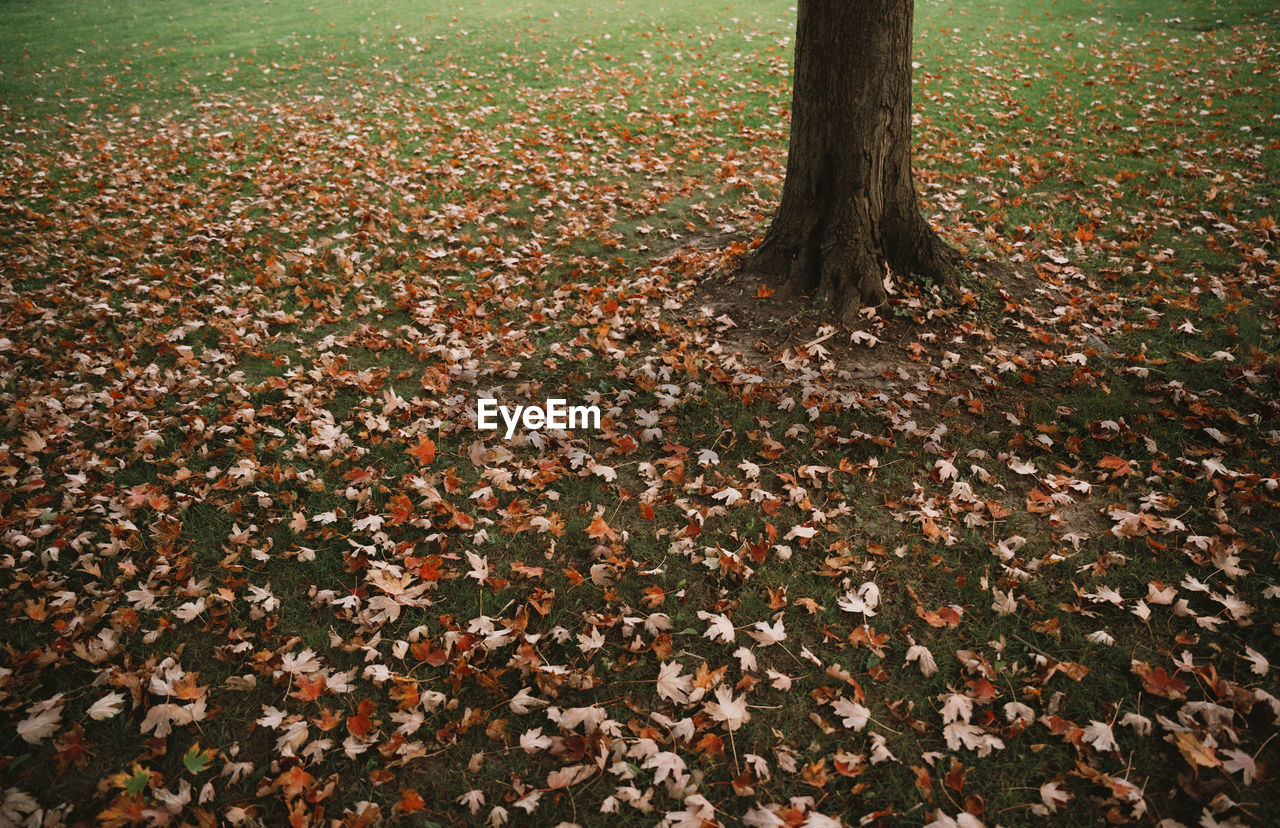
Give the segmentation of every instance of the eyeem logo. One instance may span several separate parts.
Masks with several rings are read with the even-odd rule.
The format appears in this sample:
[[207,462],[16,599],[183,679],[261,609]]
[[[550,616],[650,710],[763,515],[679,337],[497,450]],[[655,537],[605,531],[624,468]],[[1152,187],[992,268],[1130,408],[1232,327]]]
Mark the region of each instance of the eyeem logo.
[[529,432],[543,429],[556,430],[570,430],[578,428],[600,429],[601,413],[597,406],[569,405],[566,399],[553,398],[547,399],[544,407],[518,405],[513,408],[500,404],[494,398],[481,398],[477,400],[476,421],[477,428],[481,430],[497,430],[499,426],[499,416],[506,426],[505,439],[511,440],[518,426]]

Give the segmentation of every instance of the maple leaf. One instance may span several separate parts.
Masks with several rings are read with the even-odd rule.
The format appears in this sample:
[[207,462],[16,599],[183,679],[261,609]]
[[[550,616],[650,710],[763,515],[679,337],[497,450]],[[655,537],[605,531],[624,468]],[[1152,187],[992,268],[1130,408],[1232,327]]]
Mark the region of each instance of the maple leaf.
[[313,650],[308,648],[299,653],[286,653],[281,660],[280,672],[287,674],[307,674],[316,672],[322,668],[322,664]]
[[1258,774],[1258,769],[1254,758],[1240,749],[1226,749],[1221,752],[1228,758],[1222,761],[1221,765],[1224,770],[1231,773],[1241,773],[1244,785],[1251,785]]
[[1169,676],[1163,667],[1152,668],[1144,662],[1133,660],[1131,668],[1133,673],[1137,674],[1142,680],[1143,686],[1146,691],[1165,698],[1177,700],[1185,699],[1186,682],[1174,676]]
[[689,692],[692,688],[692,680],[690,676],[681,676],[682,665],[677,662],[662,662],[659,666],[659,673],[656,687],[658,696],[677,703],[683,703],[687,701]]
[[550,737],[542,735],[542,729],[539,727],[528,731],[522,734],[519,740],[520,746],[525,752],[530,754],[545,750],[555,744]]
[[51,736],[60,727],[63,709],[60,693],[52,699],[32,705],[26,709],[30,716],[17,724],[16,732],[27,744],[38,745]]
[[[63,773],[70,767],[84,768],[93,754],[90,744],[85,740],[83,727],[78,723],[74,723],[54,741],[55,757],[59,773]],[[0,805],[0,815],[3,815],[2,805]]]
[[824,607],[808,596],[799,598],[795,602],[796,605],[804,608],[809,615],[815,615],[823,611]]
[[697,615],[700,620],[710,621],[709,626],[703,636],[714,640],[720,640],[727,644],[732,644],[736,636],[736,632],[730,619],[722,614],[714,614],[703,611],[699,611]]
[[410,789],[402,789],[400,798],[393,807],[393,812],[397,814],[413,814],[418,813],[426,808],[426,802],[416,790]]
[[360,532],[376,532],[380,530],[385,523],[385,519],[380,515],[372,514],[360,519],[353,521],[352,526],[353,530]]
[[932,477],[939,483],[944,482],[949,479],[958,479],[959,472],[955,465],[943,458],[938,458],[935,462]]
[[183,764],[189,773],[197,775],[205,771],[218,753],[215,749],[206,749],[202,750],[197,742],[191,746],[182,758]]
[[602,648],[606,642],[604,636],[597,627],[592,627],[590,634],[578,634],[579,650],[585,654],[589,654]]
[[743,498],[742,493],[738,490],[732,487],[727,487],[711,496],[715,500],[720,500],[724,502],[726,506],[733,506]]
[[716,688],[715,696],[716,700],[705,705],[706,713],[717,721],[724,723],[728,730],[735,731],[752,718],[747,708],[745,694],[737,699],[733,698],[732,690],[724,685]]
[[1014,458],[1008,462],[1008,467],[1016,473],[1022,475],[1034,475],[1039,472],[1033,462],[1027,462]]
[[87,711],[88,715],[97,722],[114,717],[123,711],[125,696],[118,692],[111,692],[94,702]]
[[1201,767],[1213,768],[1218,767],[1223,763],[1218,758],[1214,749],[1206,745],[1198,739],[1194,733],[1186,731],[1169,734],[1166,739],[1174,744],[1187,762],[1194,769]]
[[315,676],[300,676],[297,680],[297,689],[293,691],[289,695],[302,701],[315,701],[322,696],[326,688],[326,678],[322,675]]
[[546,700],[537,698],[531,695],[528,687],[522,687],[516,696],[512,697],[508,703],[511,710],[515,713],[521,715],[527,714],[538,708],[545,707],[550,703]]
[[587,465],[592,474],[602,479],[607,482],[612,482],[617,480],[617,473],[615,468],[598,463],[593,462]]
[[774,689],[785,692],[791,688],[792,682],[791,677],[772,669],[767,669],[766,674],[771,680],[771,685]]
[[1074,795],[1062,789],[1061,780],[1051,780],[1041,785],[1039,791],[1042,801],[1050,813],[1056,812],[1070,803]]
[[864,582],[855,592],[846,592],[842,598],[837,599],[837,603],[843,611],[854,613],[860,613],[868,617],[876,616],[876,610],[880,602],[880,590],[873,582]]
[[992,586],[992,593],[995,599],[990,607],[1001,616],[1013,614],[1017,611],[1018,603],[1017,599],[1012,589],[1007,592],[1004,592]]
[[618,537],[616,531],[610,527],[604,519],[602,514],[596,514],[586,530],[588,536],[594,538],[603,538],[609,540],[614,540]]
[[788,822],[771,810],[767,808],[755,805],[742,816],[743,824],[751,828],[784,828],[788,827]]
[[364,740],[369,737],[374,727],[372,716],[374,710],[373,703],[367,699],[359,703],[355,714],[346,717],[346,727],[350,734],[357,739]]
[[185,603],[173,611],[174,615],[184,622],[189,622],[193,620],[205,611],[206,605],[204,597],[200,597],[196,601]]
[[577,764],[558,769],[549,773],[547,777],[547,787],[551,789],[566,788],[578,783],[594,775],[596,769],[589,765]]
[[[864,617],[797,646],[796,680],[771,668],[783,621],[743,622],[753,648],[737,646],[733,625],[756,606],[738,586],[753,565],[793,564],[826,575],[881,571],[900,589],[913,567],[950,564],[910,541],[853,551],[844,532],[853,516],[878,507],[939,545],[990,529],[991,568],[937,582],[920,617],[940,644],[966,612],[1019,615],[1056,647],[1053,659],[1001,638],[964,657],[942,713],[894,708],[913,730],[963,724],[1009,739],[1041,718],[1090,762],[1118,741],[1112,727],[1194,733],[1193,769],[1212,755],[1237,784],[1267,780],[1267,724],[1280,716],[1267,657],[1229,630],[1270,623],[1280,588],[1265,582],[1267,524],[1279,486],[1273,348],[1276,225],[1260,150],[1275,86],[1266,50],[1237,48],[1242,29],[1179,44],[1179,56],[1216,90],[1248,76],[1261,94],[1230,96],[1210,121],[1255,123],[1241,134],[1201,131],[1203,97],[1151,94],[1134,124],[1120,106],[1050,112],[1056,143],[1033,140],[1001,85],[1010,78],[1066,77],[1049,97],[1082,98],[1069,70],[1092,48],[1123,101],[1149,79],[1131,33],[1090,20],[1045,21],[1046,33],[1086,45],[1016,65],[1004,21],[955,35],[986,58],[973,84],[929,68],[939,55],[924,41],[919,90],[943,113],[987,110],[1004,128],[920,121],[920,143],[949,173],[925,189],[939,218],[1014,262],[994,317],[886,275],[896,320],[869,309],[848,348],[896,342],[873,369],[843,360],[835,326],[777,336],[722,300],[773,292],[756,281],[726,280],[755,242],[702,243],[707,230],[740,235],[782,186],[783,154],[740,150],[778,144],[784,124],[709,141],[708,119],[730,119],[753,94],[786,114],[778,73],[789,41],[776,20],[733,22],[741,38],[709,38],[666,84],[668,54],[629,64],[626,55],[672,35],[621,27],[583,39],[546,20],[539,49],[437,50],[432,40],[475,29],[464,7],[450,24],[415,20],[410,37],[360,39],[364,58],[382,47],[433,55],[449,83],[434,83],[410,144],[376,140],[418,85],[410,62],[391,60],[376,97],[356,88],[373,73],[334,57],[326,100],[292,94],[294,66],[230,57],[223,81],[247,70],[286,92],[263,104],[230,82],[187,128],[136,104],[95,107],[57,142],[16,102],[3,197],[17,249],[5,259],[7,436],[0,445],[11,613],[26,631],[0,668],[15,737],[39,742],[14,768],[32,783],[81,755],[81,726],[24,705],[72,686],[90,736],[143,721],[147,756],[212,709],[261,708],[261,729],[215,784],[193,791],[182,738],[169,745],[172,780],[146,771],[95,803],[57,803],[54,788],[4,790],[0,824],[94,820],[110,825],[197,823],[266,764],[276,773],[223,809],[229,824],[254,824],[264,813],[362,827],[390,818],[426,820],[393,774],[430,752],[473,780],[456,805],[476,822],[530,824],[541,795],[560,812],[637,813],[629,820],[700,826],[746,810],[745,825],[834,826],[803,789],[767,804],[769,762],[750,753],[727,785],[675,764],[656,787],[638,765],[661,750],[727,764],[703,701],[751,691],[757,671],[787,697],[777,716],[777,773],[814,783],[895,759],[875,732],[857,754],[795,757],[796,723],[841,697],[819,681],[862,682],[836,662],[844,646],[871,649],[865,673],[895,699],[910,676],[889,676],[893,634],[871,631],[877,600],[833,578],[807,598],[769,587],[769,611],[829,605]],[[599,438],[532,432],[503,447],[465,436],[474,396],[508,384],[527,399],[564,392],[608,411]],[[1072,803],[1114,823],[1185,813],[1212,778],[1153,787],[1149,813],[1137,785],[1080,768],[1104,793],[1072,801],[1062,777],[1043,783],[1028,810],[1051,817]],[[1176,661],[1134,669],[1152,719],[1056,684],[1063,677],[1121,680],[1097,648],[1128,644],[1096,617],[1118,611],[1143,619],[1150,649]],[[567,784],[588,765],[608,784],[540,792],[463,746],[515,747],[498,716],[541,710],[571,728],[519,736],[549,784]],[[1151,200],[1120,159],[1154,122],[1186,125],[1167,161],[1206,187],[1169,186]],[[993,774],[970,774],[955,802],[931,801],[903,818],[947,827],[1021,818],[992,806]],[[742,674],[672,662],[696,609]],[[657,695],[678,720],[605,690],[656,656]],[[184,653],[242,665],[211,693],[162,662]],[[868,453],[909,444],[917,485],[869,488],[886,467]],[[393,699],[397,729],[377,745],[373,706],[353,713],[333,695]],[[1100,586],[1136,558],[1158,575],[1145,598]],[[75,108],[94,79],[65,37],[64,105]],[[634,506],[659,550],[628,548],[608,520]],[[463,439],[474,469],[435,472],[436,432]],[[555,66],[560,47],[575,54],[573,83],[491,84]],[[161,41],[131,57],[162,108],[176,85],[155,74]],[[1021,498],[1016,475],[1028,475],[1027,539],[996,534]],[[642,97],[677,118],[588,120]],[[1006,233],[1009,202],[1069,205],[1069,221],[1046,210]],[[524,532],[548,558],[539,576],[507,555]],[[904,672],[938,675],[932,652],[908,637]],[[1201,823],[1247,819],[1210,789]],[[886,794],[856,778],[835,794],[881,807]],[[1159,751],[1134,752],[1134,779],[1162,778]],[[660,259],[620,239],[635,232],[675,243]],[[360,779],[374,791],[312,779],[305,769]],[[302,573],[306,583],[277,598],[268,580]],[[602,545],[565,544],[572,519]],[[551,705],[596,696],[607,703],[562,713]],[[687,565],[709,549],[723,551],[711,572]],[[736,104],[722,98],[725,60],[732,64]],[[1057,716],[1060,690],[1071,703],[1081,727]],[[678,216],[662,204],[674,192],[693,197]],[[987,709],[997,687],[1019,700]],[[982,733],[951,729],[963,750]],[[1080,501],[1103,490],[1116,509]],[[378,468],[398,452],[409,472]],[[208,555],[187,548],[207,528]],[[208,648],[184,644],[197,624]],[[848,813],[870,825],[893,815]]]
[[98,823],[109,828],[115,828],[142,824],[152,810],[148,808],[141,794],[133,794],[121,793],[97,815]]
[[1250,646],[1246,646],[1245,651],[1242,657],[1249,661],[1251,665],[1250,670],[1257,675],[1266,675],[1269,671],[1269,660],[1259,652]]
[[485,796],[483,792],[479,790],[470,790],[460,796],[456,799],[457,803],[467,808],[474,817],[485,804]]
[[804,540],[810,539],[817,535],[817,528],[798,525],[792,527],[784,537],[784,540],[790,540],[796,538],[800,538]]
[[962,745],[966,748],[976,752],[979,757],[986,757],[994,750],[1004,750],[1004,742],[978,726],[959,721],[954,721],[944,727],[943,734],[949,750],[959,750]]
[[1128,713],[1119,721],[1122,726],[1131,727],[1138,736],[1146,736],[1152,731],[1152,724],[1151,720],[1136,713]]
[[966,696],[954,692],[947,696],[941,711],[944,724],[959,720],[967,723],[971,719],[973,707],[973,701]]
[[437,453],[437,448],[435,442],[428,435],[422,434],[416,444],[405,450],[408,454],[415,458],[419,465],[430,465],[436,457]]
[[954,628],[960,624],[964,608],[954,604],[941,607],[938,611],[929,611],[918,605],[916,609],[918,615],[931,626],[941,628]]
[[488,580],[490,572],[487,557],[483,557],[468,550],[465,554],[472,568],[467,572],[467,577],[473,578],[482,584]]
[[669,777],[679,778],[684,776],[687,767],[685,763],[675,752],[661,751],[654,753],[647,757],[642,767],[646,769],[651,769],[655,771],[654,784],[660,784]]
[[862,730],[870,719],[870,710],[854,701],[841,697],[833,702],[832,707],[836,714],[841,716],[844,727],[857,731]]
[[754,639],[762,646],[770,646],[779,642],[786,640],[787,636],[781,619],[778,619],[772,626],[763,621],[755,623],[755,630],[748,630],[747,635]]
[[908,647],[905,659],[905,663],[916,662],[923,676],[927,678],[935,674],[938,669],[936,663],[932,654],[928,648],[922,645],[914,644]]
[[1082,741],[1092,745],[1099,751],[1104,752],[1117,751],[1119,747],[1116,742],[1110,725],[1104,722],[1093,720],[1083,730]]

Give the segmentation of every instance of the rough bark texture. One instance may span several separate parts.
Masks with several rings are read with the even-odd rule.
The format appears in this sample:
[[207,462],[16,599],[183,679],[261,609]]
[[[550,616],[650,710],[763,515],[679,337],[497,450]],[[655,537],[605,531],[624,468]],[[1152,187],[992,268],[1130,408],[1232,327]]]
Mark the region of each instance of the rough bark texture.
[[880,306],[885,300],[886,265],[895,276],[910,274],[948,284],[958,255],[937,237],[920,213],[911,168],[911,47],[913,0],[799,0],[789,155],[780,207],[750,267],[785,278],[790,291],[827,296],[839,318],[851,320],[863,306]]

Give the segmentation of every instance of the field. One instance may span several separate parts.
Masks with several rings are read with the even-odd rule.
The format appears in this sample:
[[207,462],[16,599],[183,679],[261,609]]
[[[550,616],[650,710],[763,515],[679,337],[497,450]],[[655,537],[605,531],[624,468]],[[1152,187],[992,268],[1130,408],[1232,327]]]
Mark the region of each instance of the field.
[[[0,825],[795,825],[1264,824],[1280,809],[1280,342],[1280,12],[1263,0],[918,2],[914,69],[914,168],[926,216],[966,257],[960,292],[903,281],[857,331],[828,325],[822,304],[786,301],[741,269],[775,209],[785,170],[795,8],[767,2],[358,2],[0,1],[0,666]],[[478,398],[516,406],[558,398],[603,411],[600,430],[492,432],[475,427]]]

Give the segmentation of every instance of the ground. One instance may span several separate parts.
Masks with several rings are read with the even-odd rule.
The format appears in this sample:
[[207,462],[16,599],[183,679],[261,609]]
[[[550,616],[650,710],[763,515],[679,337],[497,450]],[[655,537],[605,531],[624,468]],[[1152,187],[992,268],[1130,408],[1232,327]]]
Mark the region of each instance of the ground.
[[[845,329],[819,303],[780,298],[740,268],[767,227],[784,171],[793,17],[774,3],[471,3],[424,15],[419,4],[195,2],[54,2],[0,6],[0,213],[0,572],[1,824],[450,824],[929,824],[1263,823],[1277,809],[1280,501],[1280,228],[1280,14],[1262,1],[918,3],[914,152],[924,214],[966,257],[958,295],[937,285],[894,284],[888,306]],[[474,428],[476,398],[491,393],[510,405],[560,397],[604,410],[600,431],[495,433]]]

